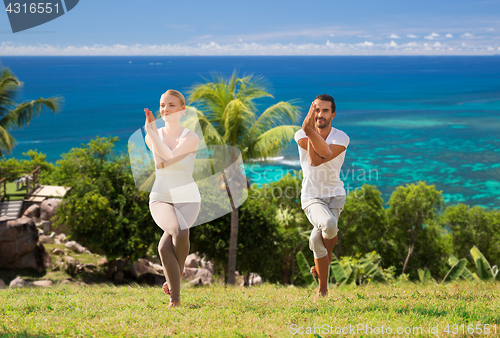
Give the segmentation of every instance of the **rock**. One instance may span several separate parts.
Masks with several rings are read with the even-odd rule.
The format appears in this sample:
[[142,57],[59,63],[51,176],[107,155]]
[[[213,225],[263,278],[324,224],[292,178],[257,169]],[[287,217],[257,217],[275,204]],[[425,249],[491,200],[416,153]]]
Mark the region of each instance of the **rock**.
[[56,239],[63,243],[67,242],[67,238],[65,234],[64,233],[60,233],[60,234],[56,236]]
[[4,222],[0,222],[0,267],[11,268],[31,268],[36,269],[39,273],[43,273],[48,268],[52,268],[52,261],[50,256],[45,249],[42,243],[38,241],[38,230],[31,219],[27,217],[22,217],[15,220]]
[[60,199],[54,198],[50,198],[43,201],[40,206],[40,219],[46,221],[51,221],[51,220],[54,216],[57,209],[62,200]]
[[250,286],[252,286],[262,284],[262,277],[255,273],[250,273],[249,277],[249,281],[248,281]]
[[44,235],[40,235],[42,236],[39,236],[39,240],[44,244],[50,244],[54,243],[54,239],[52,237]]
[[163,274],[164,271],[162,266],[158,264],[152,264],[151,267],[158,273]]
[[39,237],[37,228],[36,228],[32,219],[27,217],[22,217],[17,219],[4,222],[0,222],[0,267],[11,268],[32,268],[41,273],[53,265],[50,256],[46,251],[42,243],[38,241]]
[[98,260],[97,265],[100,266],[106,266],[108,264],[108,260],[106,258],[102,258]]
[[124,276],[123,270],[122,272],[121,270],[119,271],[114,275],[113,280],[115,283],[119,283],[123,282]]
[[201,266],[201,260],[199,256],[195,253],[194,253],[187,255],[185,262],[185,267],[192,268],[197,268]]
[[65,244],[65,246],[74,252],[79,253],[83,253],[85,250],[85,248],[76,242],[74,241],[70,241]]
[[6,287],[5,283],[1,278],[0,280],[0,289],[2,289]]
[[67,259],[65,265],[65,270],[69,275],[73,276],[76,274],[77,270],[77,266],[78,262],[73,258],[69,256],[67,256],[66,259]]
[[57,255],[64,255],[64,251],[61,250],[57,248],[54,248],[51,253]]
[[54,244],[61,245],[59,244],[63,244],[57,239],[58,238],[54,239]]
[[0,222],[5,222],[10,220],[10,218],[8,216],[4,215],[5,216],[0,216]]
[[186,280],[191,281],[195,279],[201,278],[202,280],[203,285],[208,285],[214,282],[213,277],[209,270],[202,268],[184,268],[184,272],[182,278],[182,279]]
[[206,269],[210,271],[213,275],[214,273],[214,263],[210,261],[205,261],[203,258],[201,261],[201,267]]
[[65,224],[59,225],[57,229],[53,228],[53,223],[57,221],[57,217],[53,219],[54,215],[62,200],[58,198],[50,198],[43,201],[40,206],[40,221],[51,221],[50,226],[50,231],[54,231],[58,234],[63,233],[70,233],[69,228]]
[[26,282],[23,278],[19,277],[17,277],[11,281],[9,286],[12,288],[21,287],[25,287],[27,283]]
[[148,273],[141,274],[137,280],[138,284],[158,285],[162,285],[166,282],[166,278],[162,275],[154,273],[146,272]]
[[84,268],[87,269],[97,269],[96,265],[95,265],[91,263],[86,263],[85,265],[84,263]]
[[77,273],[81,273],[85,272],[85,269],[83,264],[79,263],[77,263]]
[[49,287],[53,286],[53,282],[50,280],[40,280],[38,281],[30,281],[26,282],[27,286],[45,287]]
[[92,252],[85,248],[84,253],[88,254],[92,254]]
[[152,262],[156,264],[161,264],[161,260],[159,259],[158,255],[153,255],[150,257]]
[[138,279],[140,275],[147,273],[151,273],[156,274],[156,271],[152,268],[140,262],[134,262],[130,268],[130,272],[133,278]]
[[73,283],[73,279],[69,278],[68,278],[64,280],[59,284],[71,284]]
[[139,262],[147,266],[151,266],[151,262],[146,259],[140,258],[139,257],[138,262]]
[[193,286],[199,286],[210,285],[210,283],[206,284],[205,285],[202,278],[198,278],[194,279],[187,283]]
[[27,208],[23,215],[27,217],[32,218],[34,217],[39,218],[40,216],[40,206],[36,204],[32,204],[28,209]]
[[22,217],[20,218],[0,223],[0,267],[12,262],[14,262],[33,251],[37,245],[38,239],[38,231],[31,219],[27,217]]

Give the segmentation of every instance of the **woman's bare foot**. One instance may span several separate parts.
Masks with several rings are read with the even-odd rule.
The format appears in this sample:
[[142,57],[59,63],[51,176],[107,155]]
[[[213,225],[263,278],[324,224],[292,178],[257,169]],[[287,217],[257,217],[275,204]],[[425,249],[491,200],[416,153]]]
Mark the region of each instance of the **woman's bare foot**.
[[168,283],[166,282],[164,283],[162,288],[164,292],[168,295],[170,295],[169,286],[168,288]]
[[312,275],[317,277],[318,275],[316,269],[315,265],[314,267],[313,265],[310,270],[310,272]]
[[180,306],[180,301],[170,301],[170,303],[167,308],[171,308]]

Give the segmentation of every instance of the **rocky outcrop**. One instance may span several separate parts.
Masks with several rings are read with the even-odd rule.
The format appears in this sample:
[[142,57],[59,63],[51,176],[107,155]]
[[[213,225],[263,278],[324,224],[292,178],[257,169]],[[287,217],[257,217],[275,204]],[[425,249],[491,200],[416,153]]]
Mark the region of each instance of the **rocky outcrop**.
[[26,285],[26,281],[23,278],[19,277],[17,277],[11,281],[9,286],[12,288],[23,287],[27,286]]
[[146,273],[149,273],[156,274],[156,270],[155,270],[147,265],[142,262],[135,262],[131,265],[130,272],[133,278],[137,279],[142,275]]
[[81,254],[82,253],[91,253],[89,250],[81,245],[74,241],[70,241],[65,244],[66,249],[67,248],[68,248],[74,252],[77,253]]
[[192,253],[187,256],[186,259],[185,263],[185,267],[192,268],[201,268],[199,267],[209,270],[213,275],[214,273],[214,265],[211,261],[206,261],[204,258],[200,258],[199,254],[197,253]]
[[11,281],[9,286],[12,288],[33,287],[49,287],[53,286],[53,281],[49,280],[25,281],[22,277],[17,277]]
[[57,221],[57,218],[53,218],[62,200],[58,198],[50,198],[43,201],[40,206],[40,221],[50,221],[50,231],[54,231],[58,234],[63,233],[70,233],[69,229],[65,224],[59,225],[57,229],[53,228],[53,223]]
[[39,240],[38,231],[32,219],[28,217],[23,217],[13,220],[0,222],[0,267],[11,268],[33,268],[41,273],[52,266],[51,258],[43,245]]
[[28,209],[27,208],[23,215],[24,216],[31,218],[35,217],[38,218],[40,217],[40,206],[36,204],[32,204]]
[[[184,280],[190,281],[191,282],[196,285],[208,285],[212,284],[214,280],[213,279],[212,273],[208,270],[203,268],[184,268],[184,272],[182,278]],[[196,283],[191,281],[196,280]]]

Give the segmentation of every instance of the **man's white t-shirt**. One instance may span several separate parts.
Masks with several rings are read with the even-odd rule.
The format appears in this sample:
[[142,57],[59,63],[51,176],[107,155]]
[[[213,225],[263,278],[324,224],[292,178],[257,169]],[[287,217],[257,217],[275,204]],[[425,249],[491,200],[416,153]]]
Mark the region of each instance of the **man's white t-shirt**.
[[[344,184],[339,177],[341,168],[343,164],[348,145],[350,140],[347,134],[340,130],[332,127],[329,135],[325,140],[327,144],[337,144],[346,147],[346,150],[333,159],[318,166],[311,166],[308,154],[308,151],[298,145],[300,161],[303,172],[303,178],[301,194],[301,199],[302,203],[306,200],[312,198],[319,198],[343,195],[346,195]],[[295,133],[295,140],[298,144],[299,139],[308,138],[304,131],[301,129]]]

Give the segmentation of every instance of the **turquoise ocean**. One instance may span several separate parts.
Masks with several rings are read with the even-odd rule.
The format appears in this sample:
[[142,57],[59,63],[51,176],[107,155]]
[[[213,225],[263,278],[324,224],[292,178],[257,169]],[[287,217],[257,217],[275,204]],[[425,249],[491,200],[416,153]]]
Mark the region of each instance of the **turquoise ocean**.
[[[144,125],[144,107],[157,111],[161,94],[168,89],[176,89],[185,93],[193,84],[205,82],[215,72],[228,76],[236,69],[240,75],[251,74],[265,77],[269,83],[269,90],[275,97],[258,100],[260,111],[279,101],[296,100],[304,116],[316,94],[328,93],[336,99],[337,113],[332,125],[348,134],[350,141],[341,175],[348,193],[366,183],[376,185],[386,203],[395,187],[423,180],[442,191],[447,204],[463,203],[493,208],[500,208],[500,56],[403,56],[399,57],[357,56],[286,56],[209,57],[201,56],[25,57],[1,56],[0,65],[11,69],[25,85],[18,101],[61,95],[65,100],[63,111],[56,115],[47,112],[32,120],[27,128],[10,131],[18,143],[10,157],[24,158],[23,153],[32,148],[47,155],[47,160],[54,163],[65,153],[88,142],[97,136],[119,136],[116,152],[125,152],[129,136]],[[300,169],[296,142],[292,141],[282,155],[260,164],[247,163],[246,172],[252,183],[260,184],[278,179],[288,172]]]

